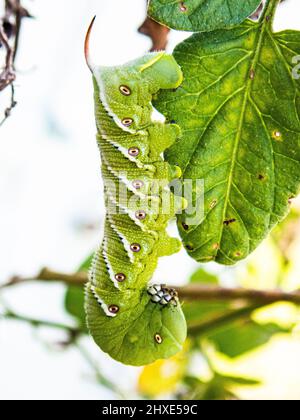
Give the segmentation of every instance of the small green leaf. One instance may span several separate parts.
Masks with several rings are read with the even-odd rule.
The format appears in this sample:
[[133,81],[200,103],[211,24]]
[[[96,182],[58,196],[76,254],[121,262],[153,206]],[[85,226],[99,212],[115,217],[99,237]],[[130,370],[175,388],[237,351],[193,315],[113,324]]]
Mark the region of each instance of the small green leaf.
[[214,319],[219,316],[224,315],[230,311],[230,302],[218,302],[208,301],[206,302],[204,301],[202,302],[184,303],[183,310],[189,327],[195,324],[199,325],[198,324],[201,319],[201,324],[208,322]]
[[89,271],[94,257],[94,253],[87,257],[87,258],[81,265],[78,270],[78,272],[87,272]]
[[84,307],[84,292],[83,287],[75,286],[69,286],[67,289],[65,296],[65,308],[69,314],[76,318],[82,328],[86,326]]
[[204,0],[150,0],[149,4],[148,13],[151,18],[164,25],[174,29],[187,31],[200,32],[205,32],[223,28],[241,23],[255,11],[261,2],[261,0],[249,0],[245,1],[235,0],[212,0],[208,1]]
[[194,272],[190,278],[190,282],[193,283],[200,283],[214,285],[218,285],[219,281],[218,276],[215,275],[208,272],[204,269],[202,268],[200,268]]
[[272,337],[276,334],[283,333],[289,333],[291,330],[282,328],[275,324],[259,324],[253,321],[242,321],[232,325],[232,324],[225,327],[216,332],[209,334],[208,338],[215,344],[220,352],[232,358],[238,357],[263,345],[267,344]]
[[[269,21],[266,17],[261,22],[255,23],[248,21],[232,29],[194,35],[176,48],[174,55],[183,70],[185,80],[177,90],[160,93],[155,105],[168,119],[176,121],[183,129],[183,136],[166,154],[167,161],[182,166],[184,179],[204,179],[204,212],[196,215],[184,213],[178,216],[178,226],[185,245],[190,255],[199,262],[215,261],[227,265],[234,264],[248,256],[270,232],[273,227],[288,214],[290,198],[298,194],[300,183],[300,79],[294,76],[295,56],[300,56],[300,32],[289,31],[273,34]],[[201,193],[189,203],[194,207]],[[272,13],[276,3],[272,2]]]
[[231,390],[237,386],[255,386],[260,385],[260,381],[251,378],[230,376],[222,375],[216,372],[210,381],[206,382],[201,381],[198,377],[188,376],[184,378],[184,383],[186,387],[186,392],[183,396],[182,395],[183,399],[202,400],[226,400],[239,399],[237,395]]
[[[86,323],[84,307],[84,288],[79,286],[68,286],[65,296],[65,308],[68,313],[77,319],[77,320],[82,327],[86,328]],[[93,258],[93,253],[82,263],[77,272],[85,272],[89,271]]]
[[249,378],[245,377],[241,377],[216,374],[219,381],[223,381],[225,383],[234,385],[245,386],[256,386],[262,384],[260,383],[262,382],[257,379]]

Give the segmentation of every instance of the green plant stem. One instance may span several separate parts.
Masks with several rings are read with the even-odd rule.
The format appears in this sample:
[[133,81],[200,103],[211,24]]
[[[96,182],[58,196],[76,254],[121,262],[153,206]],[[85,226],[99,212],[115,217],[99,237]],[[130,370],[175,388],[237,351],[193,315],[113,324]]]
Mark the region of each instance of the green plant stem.
[[74,327],[69,326],[64,324],[45,320],[37,319],[24,316],[17,314],[14,312],[9,310],[5,310],[3,314],[0,315],[0,317],[14,320],[27,323],[35,327],[42,327],[42,326],[50,328],[58,329],[66,331],[72,335],[74,337],[76,337],[84,333],[81,329]]
[[103,375],[99,368],[97,364],[92,358],[88,351],[85,349],[83,345],[76,340],[75,343],[76,346],[81,355],[93,370],[99,383],[112,391],[116,394],[122,399],[125,399],[125,396],[118,386]]
[[281,0],[267,0],[266,3],[263,13],[262,12],[261,20],[266,20],[269,27],[272,27],[273,24],[276,11],[277,8]]
[[10,310],[6,310],[1,316],[1,317],[27,323],[35,327],[45,327],[63,330],[70,334],[74,340],[75,345],[83,358],[85,359],[94,371],[98,382],[115,393],[121,398],[124,399],[124,395],[120,389],[112,382],[103,375],[100,371],[97,365],[83,346],[79,343],[78,339],[80,335],[84,334],[84,332],[78,328],[74,328],[70,326],[60,323],[37,319],[31,318],[17,314]]

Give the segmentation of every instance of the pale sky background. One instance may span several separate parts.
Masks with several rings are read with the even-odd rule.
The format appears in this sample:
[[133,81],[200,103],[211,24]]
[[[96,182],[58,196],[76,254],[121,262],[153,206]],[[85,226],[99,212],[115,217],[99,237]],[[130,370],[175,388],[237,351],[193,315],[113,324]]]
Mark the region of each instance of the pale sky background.
[[[91,49],[96,62],[106,65],[123,63],[144,53],[149,49],[150,40],[135,31],[145,17],[145,0],[29,0],[24,2],[36,19],[25,21],[18,54],[17,67],[19,73],[16,85],[17,106],[11,117],[0,130],[0,283],[15,274],[33,275],[44,265],[60,271],[72,272],[100,241],[101,219],[103,215],[103,200],[101,196],[100,161],[95,139],[91,77],[83,58],[83,43],[86,30],[92,17],[97,16]],[[35,333],[29,326],[16,322],[0,321],[0,399],[111,399],[114,395],[94,382],[91,369],[76,350],[54,351],[46,346],[64,337],[57,331]],[[46,285],[33,284],[5,292],[5,298],[18,313],[39,318],[72,323],[63,310],[64,287],[59,285]],[[135,379],[140,369],[122,366],[101,353],[91,340],[86,339],[84,343],[109,378],[117,378],[130,397],[135,395]],[[156,277],[158,282],[183,283],[196,264],[183,253],[161,261]],[[299,0],[288,0],[280,8],[276,22],[276,29],[294,28],[300,29]],[[170,39],[170,50],[188,34],[173,32]],[[7,98],[1,93],[0,102],[1,110]],[[98,224],[96,230],[85,228],[92,223]],[[225,277],[230,278],[231,269],[227,269]],[[224,268],[212,268],[224,272]]]

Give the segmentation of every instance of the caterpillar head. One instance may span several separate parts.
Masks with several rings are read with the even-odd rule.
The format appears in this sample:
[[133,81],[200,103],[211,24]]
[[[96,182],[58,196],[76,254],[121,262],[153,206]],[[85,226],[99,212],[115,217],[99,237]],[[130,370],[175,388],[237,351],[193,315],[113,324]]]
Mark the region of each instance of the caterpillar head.
[[85,52],[87,63],[99,88],[100,94],[100,99],[107,111],[114,119],[117,125],[126,131],[134,133],[148,125],[151,120],[151,116],[153,109],[151,104],[152,98],[160,89],[170,89],[177,88],[182,82],[183,78],[181,70],[173,57],[162,52],[152,53],[148,54],[141,58],[122,66],[112,67],[103,67],[92,64],[89,57],[89,39],[94,21],[93,19],[87,34],[85,44]]

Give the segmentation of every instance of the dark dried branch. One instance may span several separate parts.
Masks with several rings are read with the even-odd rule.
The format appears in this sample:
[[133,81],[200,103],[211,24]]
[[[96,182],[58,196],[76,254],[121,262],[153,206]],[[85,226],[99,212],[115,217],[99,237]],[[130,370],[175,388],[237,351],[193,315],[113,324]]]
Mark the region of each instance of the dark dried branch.
[[[152,43],[151,52],[165,50],[167,46],[170,29],[153,20],[148,16],[138,30],[142,34],[151,37]],[[146,5],[148,1],[146,0]]]
[[14,96],[14,92],[13,83],[16,78],[15,65],[15,60],[18,48],[21,27],[23,18],[26,17],[30,17],[29,13],[22,5],[20,0],[5,0],[5,8],[3,17],[0,20],[0,46],[5,49],[5,58],[3,67],[0,73],[0,92],[4,90],[9,86],[11,86],[11,98],[10,105],[5,109],[4,118],[0,124],[1,125],[9,116],[16,103]]
[[148,16],[141,26],[138,31],[143,34],[150,37],[152,41],[152,45],[150,52],[165,50],[167,46],[168,40],[168,35],[170,31],[170,29],[156,22],[149,17]]

